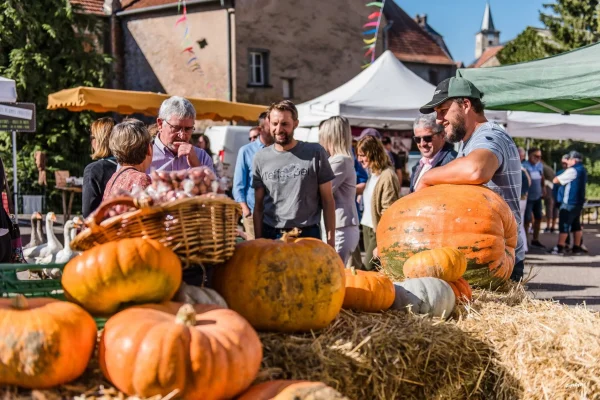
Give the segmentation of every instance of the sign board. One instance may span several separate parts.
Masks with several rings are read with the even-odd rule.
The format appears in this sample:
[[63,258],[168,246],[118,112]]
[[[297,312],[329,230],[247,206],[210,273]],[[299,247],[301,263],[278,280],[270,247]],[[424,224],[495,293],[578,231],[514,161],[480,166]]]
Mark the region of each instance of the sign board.
[[34,132],[36,131],[36,109],[34,103],[0,103],[0,131]]

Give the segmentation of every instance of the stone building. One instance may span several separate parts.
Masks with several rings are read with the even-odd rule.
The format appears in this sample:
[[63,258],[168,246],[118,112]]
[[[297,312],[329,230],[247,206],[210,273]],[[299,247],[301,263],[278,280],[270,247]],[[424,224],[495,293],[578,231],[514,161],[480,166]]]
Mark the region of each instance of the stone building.
[[[371,11],[364,3],[344,0],[315,1],[265,0],[186,0],[189,43],[200,67],[193,70],[189,63],[192,55],[183,48],[184,23],[176,23],[182,16],[182,5],[176,0],[70,0],[83,12],[93,13],[104,19],[107,32],[102,40],[103,50],[115,58],[113,88],[170,93],[185,96],[214,98],[259,104],[266,104],[286,98],[298,103],[314,98],[343,84],[359,73],[364,60],[362,27]],[[426,16],[410,17],[393,1],[387,1],[376,48],[379,55],[387,47],[415,73],[434,84],[455,74],[456,66],[440,34],[427,24]]]
[[479,68],[499,66],[500,63],[496,56],[500,50],[504,47],[500,42],[500,31],[496,29],[493,20],[490,5],[488,1],[485,8],[480,31],[475,35],[475,61],[468,67]]

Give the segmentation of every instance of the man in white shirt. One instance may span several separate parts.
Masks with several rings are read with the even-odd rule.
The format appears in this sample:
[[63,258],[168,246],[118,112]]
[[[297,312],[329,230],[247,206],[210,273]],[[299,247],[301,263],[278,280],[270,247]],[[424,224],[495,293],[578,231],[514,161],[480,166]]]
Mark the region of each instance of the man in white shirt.
[[446,142],[444,128],[436,122],[436,113],[430,114],[421,114],[414,122],[413,127],[414,135],[413,139],[416,143],[422,156],[421,160],[412,169],[410,184],[410,193],[414,192],[420,178],[429,170],[436,167],[445,165],[456,158],[457,154],[452,145]]

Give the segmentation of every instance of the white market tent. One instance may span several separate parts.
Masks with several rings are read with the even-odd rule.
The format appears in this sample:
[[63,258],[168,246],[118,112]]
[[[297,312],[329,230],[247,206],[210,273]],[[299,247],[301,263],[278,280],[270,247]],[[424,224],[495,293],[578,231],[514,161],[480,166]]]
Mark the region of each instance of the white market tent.
[[0,77],[0,102],[16,102],[17,98],[16,87],[15,81],[11,79]]
[[[390,51],[385,51],[371,66],[343,85],[321,96],[298,106],[300,127],[297,131],[299,140],[318,141],[318,126],[320,122],[332,116],[345,116],[353,126],[408,130],[412,129],[412,123],[419,114],[419,108],[430,100],[435,87],[416,75],[401,63]],[[508,133],[513,137],[534,138],[557,140],[564,140],[568,139],[596,143],[600,143],[600,116],[566,115],[517,111],[506,111],[486,110],[486,117],[490,120],[506,125]]]
[[398,129],[412,129],[412,123],[419,114],[419,108],[430,100],[435,87],[412,72],[397,59],[392,52],[388,50],[383,53],[371,66],[343,85],[332,91],[298,106],[299,118],[301,127],[313,127],[318,126],[320,122],[333,116],[343,116],[349,119],[351,125],[379,128]]

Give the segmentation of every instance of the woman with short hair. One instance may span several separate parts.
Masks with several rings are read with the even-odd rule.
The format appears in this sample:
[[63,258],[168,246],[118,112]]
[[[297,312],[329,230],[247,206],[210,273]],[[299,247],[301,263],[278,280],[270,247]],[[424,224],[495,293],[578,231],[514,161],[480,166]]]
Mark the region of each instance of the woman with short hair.
[[383,213],[399,198],[400,184],[397,176],[391,165],[389,158],[380,140],[372,136],[365,136],[359,142],[357,146],[357,157],[362,166],[369,171],[369,178],[363,193],[364,211],[361,221],[364,245],[366,254],[363,263],[368,270],[372,270],[376,267],[373,261],[373,251],[377,247],[376,236],[376,229]]
[[113,119],[109,117],[104,117],[93,122],[91,126],[90,139],[93,151],[91,158],[95,161],[87,165],[84,171],[83,177],[82,196],[82,213],[85,219],[94,211],[98,208],[103,198],[105,189],[108,182],[117,169],[117,163],[116,159],[112,154],[109,147],[109,139],[115,123]]
[[120,168],[111,178],[107,185],[103,200],[119,195],[122,191],[131,193],[135,185],[140,189],[144,189],[151,184],[151,179],[145,172],[150,167],[152,160],[153,148],[152,139],[150,134],[144,123],[138,120],[132,119],[128,119],[114,126],[109,143],[110,148],[120,166]]
[[335,249],[346,265],[359,240],[358,215],[355,203],[356,191],[356,174],[354,168],[354,159],[351,153],[352,143],[352,138],[350,124],[346,118],[336,116],[323,121],[319,127],[319,142],[329,154],[328,160],[335,175],[332,183],[332,187],[336,210]]

